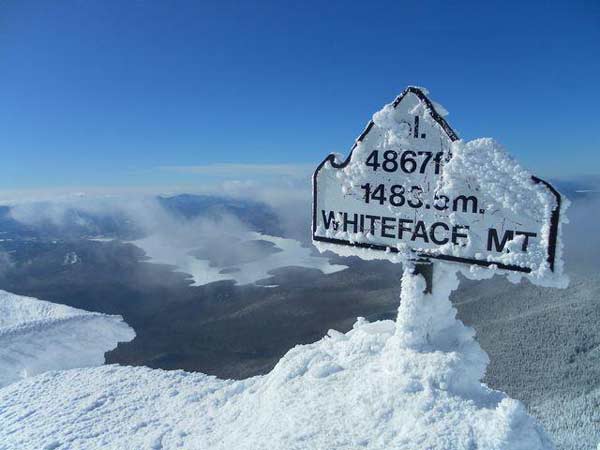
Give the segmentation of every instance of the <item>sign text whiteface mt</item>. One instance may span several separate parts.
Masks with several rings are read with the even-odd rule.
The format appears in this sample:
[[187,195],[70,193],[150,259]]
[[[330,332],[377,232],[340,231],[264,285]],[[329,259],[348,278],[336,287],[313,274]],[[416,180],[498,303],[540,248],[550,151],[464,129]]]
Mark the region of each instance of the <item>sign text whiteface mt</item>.
[[[463,144],[444,118],[445,111],[426,96],[422,89],[409,87],[393,102],[375,114],[355,143],[347,159],[342,162],[330,154],[318,167],[313,176],[312,238],[318,246],[341,254],[384,258],[392,254],[401,259],[436,259],[526,273],[534,271],[554,272],[561,210],[561,196],[550,184],[524,171],[490,140],[481,140]],[[477,158],[486,151],[486,157]]]

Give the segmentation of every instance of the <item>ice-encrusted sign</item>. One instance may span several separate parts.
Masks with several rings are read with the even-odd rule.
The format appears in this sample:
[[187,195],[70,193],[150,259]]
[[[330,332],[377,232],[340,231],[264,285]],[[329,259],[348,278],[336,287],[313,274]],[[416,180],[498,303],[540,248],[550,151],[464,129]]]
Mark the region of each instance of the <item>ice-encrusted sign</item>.
[[395,101],[376,113],[356,142],[345,162],[330,154],[319,166],[313,176],[313,207],[312,230],[314,243],[321,250],[330,250],[343,255],[354,255],[369,259],[380,258],[395,260],[437,259],[504,271],[517,272],[538,280],[559,279],[562,273],[561,248],[560,244],[561,210],[565,205],[559,193],[548,183],[527,173],[492,139],[480,139],[465,143],[460,140],[444,118],[445,110],[430,100],[423,89],[409,87]]

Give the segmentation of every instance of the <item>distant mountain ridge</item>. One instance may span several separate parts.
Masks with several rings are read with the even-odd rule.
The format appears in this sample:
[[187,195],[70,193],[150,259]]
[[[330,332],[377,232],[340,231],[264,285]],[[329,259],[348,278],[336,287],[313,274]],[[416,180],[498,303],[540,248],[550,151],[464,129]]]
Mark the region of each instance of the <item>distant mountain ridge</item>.
[[282,231],[275,211],[265,203],[248,200],[243,200],[220,196],[204,195],[182,194],[169,197],[158,196],[157,198],[161,206],[167,211],[187,219],[192,219],[200,217],[212,219],[216,219],[228,215],[234,216],[254,231],[276,235],[280,235]]
[[[124,240],[140,239],[145,233],[143,227],[122,208],[101,208],[96,211],[92,211],[76,206],[67,206],[58,213],[54,213],[55,205],[51,202],[39,202],[27,205],[29,220],[21,220],[12,213],[16,206],[0,205],[0,238],[9,239],[25,239],[29,238],[48,239],[71,239],[95,237],[117,238]],[[209,195],[181,194],[169,197],[163,196],[155,197],[157,204],[174,217],[184,220],[189,220],[201,217],[214,220],[231,215],[254,231],[276,235],[282,234],[277,215],[271,207],[261,202]]]
[[600,176],[584,176],[579,177],[560,179],[551,179],[549,180],[561,193],[571,200],[587,199],[592,198],[598,198],[600,195]]

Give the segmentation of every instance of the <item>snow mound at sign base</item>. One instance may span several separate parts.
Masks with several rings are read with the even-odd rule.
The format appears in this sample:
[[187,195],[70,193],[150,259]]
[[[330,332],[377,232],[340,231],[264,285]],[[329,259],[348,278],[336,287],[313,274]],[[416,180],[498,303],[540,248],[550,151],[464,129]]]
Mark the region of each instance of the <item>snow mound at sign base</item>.
[[445,296],[455,287],[455,276],[441,271],[435,280],[442,288],[436,296],[421,294],[423,279],[404,279],[402,295],[414,295],[413,299],[402,300],[401,314],[406,320],[372,322],[359,319],[352,330],[345,334],[333,331],[316,343],[298,346],[289,351],[269,374],[240,381],[222,380],[202,374],[113,366],[48,373],[0,389],[0,448],[38,449],[42,448],[77,449],[285,449],[458,449],[513,449],[533,450],[554,448],[520,403],[482,385],[480,381],[487,364],[487,357],[473,339],[473,332],[454,318],[455,311]]
[[21,296],[0,290],[0,387],[27,377],[46,371],[79,367],[96,366],[104,363],[104,353],[116,347],[118,342],[130,341],[135,337],[135,333],[120,317],[90,312],[33,298]]

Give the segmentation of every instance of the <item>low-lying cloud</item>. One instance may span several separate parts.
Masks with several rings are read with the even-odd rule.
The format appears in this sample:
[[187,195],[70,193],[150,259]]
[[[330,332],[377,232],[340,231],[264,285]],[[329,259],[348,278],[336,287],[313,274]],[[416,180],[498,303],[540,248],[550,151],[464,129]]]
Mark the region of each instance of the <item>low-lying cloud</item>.
[[[192,274],[196,284],[224,279],[234,279],[242,283],[251,282],[268,277],[268,271],[288,265],[292,265],[316,268],[326,273],[341,270],[345,267],[331,265],[326,258],[315,256],[310,245],[310,183],[306,180],[291,179],[276,183],[261,183],[254,181],[228,181],[198,193],[224,199],[215,203],[232,206],[228,208],[215,208],[197,216],[191,215],[170,206],[179,204],[176,198],[172,204],[164,197],[126,193],[119,195],[89,195],[85,194],[61,195],[52,200],[13,202],[10,211],[11,217],[18,222],[44,230],[50,228],[74,230],[74,237],[117,237],[130,241],[143,249],[153,262],[175,265],[183,272]],[[101,231],[94,233],[94,223],[112,223],[110,219],[116,217],[120,223],[128,223],[136,232],[125,237]],[[264,216],[267,228],[275,222],[276,227],[265,231],[277,236],[258,235],[256,227],[245,221],[244,213],[259,223]],[[243,209],[240,218],[233,213],[238,205]],[[309,247],[303,247],[295,241],[300,241]],[[181,197],[184,203],[189,199]]]
[[[206,218],[186,219],[173,214],[162,206],[155,195],[128,192],[121,194],[62,194],[51,200],[39,201],[12,202],[11,216],[23,224],[42,226],[47,223],[59,227],[74,219],[69,212],[75,210],[97,215],[120,215],[140,229],[146,236],[155,235],[175,246],[203,245],[207,242],[232,242],[231,237],[254,231],[236,217],[225,214],[218,218]],[[268,205],[277,216],[285,237],[291,237],[307,244],[310,240],[311,191],[309,178],[291,177],[287,180],[267,182],[232,180],[216,184],[209,189],[201,189],[191,192],[233,199],[254,201]],[[564,228],[564,240],[567,269],[579,267],[595,267],[600,260],[600,235],[597,231],[600,214],[600,194],[594,192],[578,193],[574,191],[570,194],[573,203],[567,212],[570,222]],[[215,245],[206,245],[206,249],[214,249]],[[254,255],[246,255],[249,259]]]

